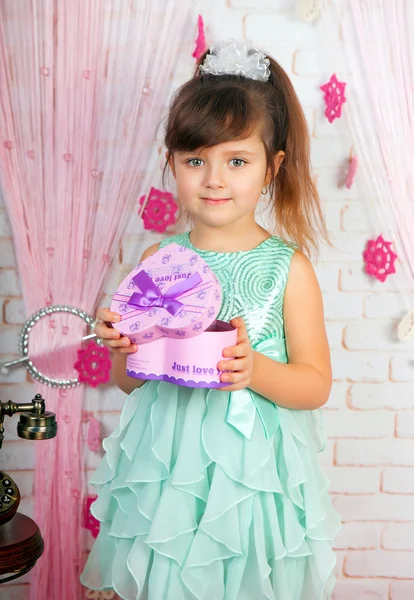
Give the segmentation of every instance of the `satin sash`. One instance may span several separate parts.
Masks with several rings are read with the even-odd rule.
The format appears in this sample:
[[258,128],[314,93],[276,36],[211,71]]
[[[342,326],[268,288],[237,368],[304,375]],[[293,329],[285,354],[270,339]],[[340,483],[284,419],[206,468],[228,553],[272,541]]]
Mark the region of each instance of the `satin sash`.
[[[321,451],[324,447],[326,439],[325,438],[323,418],[321,409],[309,410],[298,410],[281,407],[263,397],[249,388],[245,388],[234,392],[229,392],[229,404],[226,421],[244,435],[247,439],[251,439],[256,417],[258,415],[262,423],[267,440],[277,431],[279,424],[277,412],[289,413],[286,417],[289,422],[292,417],[291,413],[296,413],[301,424],[304,424],[317,451]],[[254,345],[252,349],[274,360],[284,364],[288,363],[285,338],[269,338]]]

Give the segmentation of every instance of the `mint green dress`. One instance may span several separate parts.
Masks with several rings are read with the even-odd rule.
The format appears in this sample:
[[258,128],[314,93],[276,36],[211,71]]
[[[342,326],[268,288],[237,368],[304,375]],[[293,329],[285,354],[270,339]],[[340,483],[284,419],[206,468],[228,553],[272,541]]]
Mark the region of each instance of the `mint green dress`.
[[[100,521],[100,530],[81,577],[82,584],[92,589],[114,589],[121,598],[127,600],[322,600],[329,599],[334,585],[335,554],[331,548],[341,522],[332,505],[328,491],[329,482],[320,469],[317,456],[324,445],[324,431],[321,410],[309,411],[281,408],[249,389],[231,394],[213,389],[187,388],[160,381],[149,381],[129,395],[121,414],[119,425],[102,444],[106,452],[91,482],[97,489],[98,497],[91,507],[92,514]],[[227,321],[236,316],[244,317],[253,348],[280,362],[287,362],[283,317],[283,301],[293,250],[277,237],[271,237],[251,251],[220,253],[195,249],[186,233],[163,241],[162,247],[173,241],[197,252],[217,275],[223,290],[223,304],[218,318]]]

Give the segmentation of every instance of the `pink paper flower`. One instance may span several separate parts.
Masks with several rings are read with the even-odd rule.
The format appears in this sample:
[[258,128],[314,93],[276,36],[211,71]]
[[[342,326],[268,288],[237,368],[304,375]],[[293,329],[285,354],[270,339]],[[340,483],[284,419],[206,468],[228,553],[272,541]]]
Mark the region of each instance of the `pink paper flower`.
[[192,56],[198,60],[207,50],[204,29],[204,25],[203,18],[200,14],[198,17],[198,36],[197,36],[195,49]]
[[91,532],[93,537],[95,538],[98,536],[100,528],[100,523],[91,513],[90,509],[91,505],[97,498],[97,496],[88,496],[84,508],[84,522],[83,526]]
[[338,82],[336,75],[335,74],[330,77],[330,81],[319,88],[324,91],[324,98],[326,106],[325,114],[331,124],[335,118],[341,117],[342,105],[346,102],[345,93],[346,82]]
[[110,378],[111,362],[109,349],[105,347],[100,346],[91,340],[85,349],[78,350],[78,359],[74,366],[79,374],[78,378],[80,382],[86,383],[91,386],[95,387],[100,384],[108,382]]
[[396,259],[399,257],[392,251],[390,247],[392,243],[383,239],[382,235],[379,235],[377,239],[368,241],[366,250],[364,251],[363,255],[365,262],[365,267],[366,273],[375,277],[380,281],[384,282],[389,274],[395,273],[395,268],[394,264]]
[[99,452],[101,448],[101,441],[102,443],[100,432],[100,422],[94,417],[90,417],[87,438],[87,442],[89,449],[95,452]]
[[347,189],[351,189],[351,188],[353,184],[357,169],[358,165],[358,161],[356,156],[354,156],[350,159],[349,164],[348,172],[345,181],[345,185]]
[[143,205],[145,205],[141,217],[143,220],[145,230],[153,230],[161,233],[165,231],[168,226],[175,224],[176,220],[175,216],[178,208],[171,193],[162,191],[152,187],[147,200],[145,196],[141,197],[139,202],[142,210]]

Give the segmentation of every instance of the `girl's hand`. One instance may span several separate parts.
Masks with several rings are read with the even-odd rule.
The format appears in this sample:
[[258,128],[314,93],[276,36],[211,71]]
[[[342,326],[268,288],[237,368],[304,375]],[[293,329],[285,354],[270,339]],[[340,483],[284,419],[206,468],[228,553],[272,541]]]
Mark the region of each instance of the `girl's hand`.
[[94,333],[103,340],[103,344],[111,349],[115,354],[125,354],[132,353],[137,351],[137,345],[132,344],[129,338],[120,334],[120,332],[113,328],[112,323],[119,322],[120,320],[120,314],[113,312],[111,312],[109,308],[104,307],[98,309],[96,317],[100,322],[94,327]]
[[217,368],[221,371],[233,371],[220,374],[220,380],[230,385],[219,389],[223,391],[235,391],[248,387],[252,379],[253,367],[253,360],[254,354],[248,336],[244,321],[241,317],[237,317],[230,322],[231,325],[237,328],[237,345],[235,346],[226,348],[223,352],[223,357],[236,357],[232,360],[228,360],[219,362]]

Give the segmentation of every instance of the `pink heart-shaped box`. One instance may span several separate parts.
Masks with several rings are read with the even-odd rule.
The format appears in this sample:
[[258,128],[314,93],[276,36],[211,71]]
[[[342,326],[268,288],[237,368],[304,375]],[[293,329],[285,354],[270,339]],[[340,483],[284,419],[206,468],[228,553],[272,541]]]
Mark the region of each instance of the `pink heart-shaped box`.
[[228,384],[220,382],[220,371],[216,368],[220,360],[227,360],[222,357],[223,348],[235,345],[237,340],[237,330],[227,323],[217,320],[207,330],[196,337],[181,339],[162,337],[144,345],[140,345],[137,352],[127,356],[127,374],[132,377],[143,379],[163,380],[172,383],[189,387],[218,388]]
[[136,344],[146,343],[163,336],[182,339],[197,336],[213,323],[221,307],[222,295],[220,284],[216,276],[198,254],[185,247],[173,243],[158,251],[141,263],[127,275],[118,288],[111,303],[111,310],[121,314],[121,321],[114,326]]
[[221,307],[222,296],[221,287],[216,276],[200,256],[188,248],[172,243],[146,259],[130,272],[120,285],[113,298],[110,309],[121,314],[121,321],[113,326],[139,346],[138,353],[127,355],[127,373],[134,377],[146,379],[161,379],[182,385],[205,387],[221,387],[217,365],[222,358],[222,350],[226,347],[236,344],[237,332],[235,328],[215,319]]

